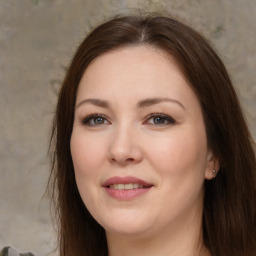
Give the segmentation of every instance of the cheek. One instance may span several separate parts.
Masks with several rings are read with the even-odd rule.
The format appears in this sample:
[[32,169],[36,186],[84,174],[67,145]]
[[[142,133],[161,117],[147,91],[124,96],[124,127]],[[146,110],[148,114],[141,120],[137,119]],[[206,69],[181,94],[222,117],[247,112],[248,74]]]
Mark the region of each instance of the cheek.
[[151,165],[161,178],[158,180],[158,184],[163,196],[157,199],[159,203],[166,206],[169,210],[168,212],[172,212],[174,205],[176,210],[173,214],[180,214],[184,211],[186,212],[191,206],[191,210],[195,206],[201,206],[201,202],[203,190],[204,176],[206,165],[206,155],[207,149],[206,140],[203,136],[199,136],[192,132],[187,132],[185,133],[177,134],[169,139],[155,141],[154,145],[151,145],[150,155],[147,159],[151,159]]
[[106,151],[104,147],[104,144],[100,136],[90,136],[86,135],[82,132],[78,132],[77,130],[74,130],[71,139],[70,144],[71,152],[74,168],[76,181],[78,189],[82,199],[88,210],[93,209],[93,205],[97,204],[97,196],[90,196],[93,195],[97,195],[99,185],[99,181],[98,177],[103,163],[106,158]]
[[155,169],[167,175],[180,175],[184,174],[188,175],[189,173],[194,174],[199,173],[197,174],[203,175],[206,165],[207,145],[206,141],[206,137],[202,134],[199,136],[197,132],[192,131],[188,131],[184,132],[178,132],[169,136],[164,137],[156,140],[151,140],[151,144],[150,149],[148,152],[149,156],[148,157],[151,161],[151,165],[153,165]]
[[70,144],[71,152],[74,168],[76,173],[80,173],[84,175],[92,175],[98,168],[98,167],[106,157],[106,151],[104,148],[104,144],[102,140],[102,138],[98,137],[87,136],[81,133],[74,131],[73,132],[71,138]]
[[102,143],[102,138],[98,138],[101,136],[89,136],[84,134],[84,133],[74,129],[71,137],[70,146],[73,163],[74,167],[76,183],[81,197],[88,210],[94,212],[94,206],[98,204],[98,196],[94,196],[98,194],[99,181],[98,178],[101,168],[103,162],[106,158],[106,151],[104,148],[104,143]]

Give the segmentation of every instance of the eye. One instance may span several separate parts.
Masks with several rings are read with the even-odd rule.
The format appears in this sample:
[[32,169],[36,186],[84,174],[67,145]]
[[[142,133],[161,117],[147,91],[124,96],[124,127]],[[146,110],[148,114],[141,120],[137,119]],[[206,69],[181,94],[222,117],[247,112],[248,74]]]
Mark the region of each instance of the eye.
[[161,113],[154,113],[147,117],[146,122],[152,125],[162,126],[169,125],[177,123],[176,122],[173,118],[168,115]]
[[88,116],[82,120],[82,124],[89,126],[99,126],[107,124],[109,124],[109,122],[105,116],[103,115],[97,114],[93,114]]

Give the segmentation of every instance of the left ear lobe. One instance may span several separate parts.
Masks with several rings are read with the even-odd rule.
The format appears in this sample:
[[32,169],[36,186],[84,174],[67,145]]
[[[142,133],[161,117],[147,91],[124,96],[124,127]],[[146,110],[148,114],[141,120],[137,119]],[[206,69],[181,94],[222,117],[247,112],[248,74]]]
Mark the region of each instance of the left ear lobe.
[[205,179],[210,180],[214,178],[215,178],[218,173],[220,167],[219,160],[212,152],[213,151],[209,151],[207,157],[207,161],[205,173]]

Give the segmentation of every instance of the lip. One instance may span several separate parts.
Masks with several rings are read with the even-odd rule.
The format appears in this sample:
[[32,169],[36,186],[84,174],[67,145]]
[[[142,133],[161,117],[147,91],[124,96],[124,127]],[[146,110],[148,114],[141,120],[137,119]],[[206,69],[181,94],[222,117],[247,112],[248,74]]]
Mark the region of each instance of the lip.
[[[106,180],[102,185],[107,193],[107,194],[113,198],[120,200],[130,200],[140,196],[150,191],[153,186],[153,184],[151,184],[145,181],[131,176],[121,177],[115,176],[117,177],[112,177]],[[119,190],[111,188],[108,186],[115,184],[130,184],[128,183],[138,184],[143,186],[143,188],[136,188],[129,190]]]
[[148,187],[154,185],[149,183],[148,183],[142,180],[132,176],[121,177],[115,176],[117,177],[112,177],[108,179],[103,183],[103,187],[107,187],[114,184],[122,184],[137,183],[144,186],[144,187]]

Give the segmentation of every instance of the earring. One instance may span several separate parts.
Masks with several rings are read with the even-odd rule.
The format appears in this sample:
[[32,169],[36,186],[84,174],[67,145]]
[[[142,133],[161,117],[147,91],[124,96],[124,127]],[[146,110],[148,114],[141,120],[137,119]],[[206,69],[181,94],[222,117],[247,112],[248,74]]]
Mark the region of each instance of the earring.
[[217,172],[214,168],[212,171],[212,175],[214,179],[215,178],[217,174]]

